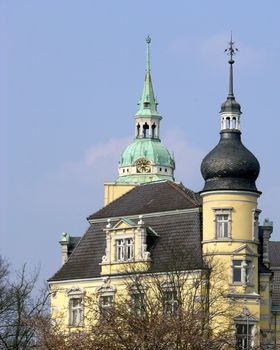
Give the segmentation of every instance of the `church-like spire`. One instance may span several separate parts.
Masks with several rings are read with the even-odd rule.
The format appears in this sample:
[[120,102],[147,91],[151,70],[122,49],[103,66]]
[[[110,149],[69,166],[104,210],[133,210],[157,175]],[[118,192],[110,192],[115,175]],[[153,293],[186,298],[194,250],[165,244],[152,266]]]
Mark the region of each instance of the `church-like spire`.
[[140,100],[138,104],[139,108],[136,114],[136,116],[160,116],[158,112],[157,111],[157,106],[158,104],[154,95],[153,87],[152,83],[150,65],[150,47],[151,39],[149,35],[146,39],[147,50],[146,55],[146,70],[144,86],[142,95]]
[[135,123],[135,136],[134,140],[122,153],[119,162],[118,171],[119,175],[117,179],[117,183],[131,183],[136,184],[154,181],[167,180],[174,181],[175,161],[165,146],[161,143],[160,134],[160,123],[162,118],[157,111],[157,103],[154,95],[150,70],[150,47],[151,39],[148,35],[146,39],[146,70],[144,87],[141,99],[138,104],[140,108],[134,117]]
[[229,73],[229,89],[228,93],[227,100],[222,104],[220,114],[221,112],[221,129],[239,129],[239,121],[241,113],[241,108],[239,103],[235,100],[233,84],[233,65],[235,62],[233,58],[238,50],[234,45],[232,38],[232,34],[231,37],[228,48],[224,50],[229,56],[228,62],[230,66]]
[[233,65],[235,62],[233,58],[233,57],[238,49],[236,48],[234,48],[234,43],[232,40],[232,32],[231,35],[231,39],[229,43],[229,47],[224,51],[229,53],[227,54],[231,57],[230,58],[228,62],[230,64],[230,68],[229,85],[229,91],[228,98],[230,99],[234,98],[233,85]]

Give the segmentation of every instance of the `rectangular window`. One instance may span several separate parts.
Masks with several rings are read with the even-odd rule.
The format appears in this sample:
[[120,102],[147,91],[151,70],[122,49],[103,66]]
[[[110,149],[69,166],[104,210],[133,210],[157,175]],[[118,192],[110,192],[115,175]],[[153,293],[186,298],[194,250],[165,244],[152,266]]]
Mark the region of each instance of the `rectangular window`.
[[81,326],[83,321],[83,317],[82,298],[80,297],[74,297],[76,298],[71,298],[69,301],[69,324],[72,326]]
[[132,306],[133,311],[139,315],[143,315],[144,313],[145,308],[144,301],[144,294],[142,293],[134,293],[136,294],[131,294]]
[[242,282],[242,260],[233,260],[233,282]]
[[252,341],[252,331],[253,325],[248,323],[242,324],[244,323],[240,324],[236,324],[236,350],[243,350],[252,349],[252,345],[251,347]]
[[124,240],[122,239],[120,239],[116,241],[117,245],[116,243],[116,260],[119,261],[123,261],[124,259]]
[[125,243],[126,249],[125,249],[126,251],[126,256],[127,260],[131,260],[133,257],[133,239],[131,238],[127,239],[125,241],[126,245]]
[[222,238],[228,238],[229,236],[229,214],[216,214],[216,237],[217,239]]
[[169,315],[175,314],[178,308],[177,292],[174,290],[166,290],[168,291],[164,291],[164,312]]
[[125,239],[120,239],[116,240],[116,260],[119,261],[127,261],[132,259],[133,257],[134,244],[132,238],[129,238]]
[[248,284],[252,283],[253,271],[253,266],[251,261],[243,260],[233,260],[232,263],[233,272],[232,270],[233,279],[233,283],[241,283],[245,285]]
[[111,311],[113,305],[114,299],[113,295],[101,295],[100,298],[100,312],[101,316],[105,317],[110,315],[110,311]]

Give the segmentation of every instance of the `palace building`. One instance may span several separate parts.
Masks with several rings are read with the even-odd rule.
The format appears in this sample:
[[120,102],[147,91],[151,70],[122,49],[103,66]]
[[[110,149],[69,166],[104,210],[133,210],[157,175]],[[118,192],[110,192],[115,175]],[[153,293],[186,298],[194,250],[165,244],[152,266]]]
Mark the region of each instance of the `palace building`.
[[160,138],[161,116],[158,110],[158,103],[155,97],[152,83],[150,65],[150,37],[147,41],[146,71],[143,91],[135,117],[134,140],[120,155],[116,180],[104,184],[104,207],[87,218],[89,226],[83,237],[75,237],[63,232],[60,241],[63,266],[48,280],[52,294],[51,303],[53,315],[63,311],[65,316],[65,327],[76,327],[81,325],[83,316],[83,297],[89,290],[99,296],[101,308],[110,307],[117,298],[118,292],[124,290],[128,264],[142,274],[163,274],[173,268],[174,258],[184,254],[180,267],[182,271],[203,271],[206,259],[218,261],[224,272],[223,285],[228,294],[224,302],[233,305],[235,312],[230,321],[234,325],[236,342],[239,349],[250,349],[259,344],[266,349],[276,349],[276,345],[280,345],[280,241],[270,241],[273,225],[268,218],[260,226],[258,202],[261,193],[256,184],[260,169],[259,161],[241,142],[241,107],[235,98],[233,86],[234,44],[231,39],[228,50],[229,58],[229,91],[225,102],[221,105],[220,120],[217,124],[220,134],[220,142],[202,159],[201,172],[206,184],[200,192],[194,192],[175,180],[175,164],[174,157],[163,144]]

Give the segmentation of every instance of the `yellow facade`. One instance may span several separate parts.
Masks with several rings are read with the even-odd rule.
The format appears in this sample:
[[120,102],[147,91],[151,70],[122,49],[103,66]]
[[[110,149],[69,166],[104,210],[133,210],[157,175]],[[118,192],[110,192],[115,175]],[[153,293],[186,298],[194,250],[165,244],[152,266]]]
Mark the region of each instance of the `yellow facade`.
[[[258,194],[253,192],[252,193],[239,191],[215,191],[202,194],[203,202],[203,252],[205,256],[211,257],[221,265],[223,266],[228,284],[229,298],[225,302],[230,302],[239,308],[240,313],[245,307],[256,322],[256,334],[264,334],[267,342],[271,342],[271,302],[270,287],[271,273],[259,275],[258,266],[258,222],[257,217],[260,212],[257,207]],[[250,281],[233,282],[233,260],[251,261],[253,271]],[[228,237],[224,238],[216,237],[215,228],[215,215],[220,212],[225,212],[229,213],[230,220]],[[255,338],[259,341],[259,337]]]
[[104,184],[104,203],[105,207],[107,205],[129,191],[136,186],[133,184],[120,183],[112,182],[108,182]]
[[[103,295],[113,298],[116,303],[124,296],[128,296],[128,281],[133,274],[141,275],[145,284],[153,291],[153,280],[149,271],[153,265],[155,256],[162,263],[164,252],[162,241],[152,226],[144,225],[141,214],[145,213],[144,221],[153,218],[152,223],[161,230],[166,250],[171,246],[170,232],[173,228],[173,240],[179,245],[189,244],[188,256],[194,261],[193,270],[190,266],[181,272],[178,284],[187,277],[183,293],[193,296],[197,279],[200,284],[199,293],[193,300],[208,300],[210,313],[214,307],[219,315],[211,325],[213,331],[224,329],[228,326],[236,333],[236,342],[241,349],[251,349],[261,344],[267,349],[272,349],[275,339],[280,342],[280,311],[273,314],[271,295],[272,275],[269,262],[269,240],[272,229],[272,222],[268,223],[264,232],[264,226],[259,227],[258,190],[255,183],[259,174],[260,166],[254,155],[242,145],[240,128],[241,106],[235,99],[233,92],[233,56],[235,52],[234,44],[231,40],[228,50],[230,57],[230,80],[228,97],[221,107],[221,136],[219,144],[203,159],[201,166],[201,171],[205,181],[204,189],[199,195],[183,187],[176,188],[176,195],[169,199],[169,189],[162,193],[162,187],[156,188],[150,194],[148,186],[144,186],[138,191],[138,197],[126,199],[137,185],[129,183],[109,182],[104,184],[104,203],[103,214],[88,220],[91,225],[101,225],[95,230],[90,227],[85,236],[92,238],[99,234],[97,241],[100,247],[93,249],[99,261],[93,259],[97,267],[93,272],[89,270],[87,276],[99,276],[91,279],[78,279],[82,269],[72,276],[76,279],[60,281],[56,276],[50,283],[52,294],[51,304],[53,318],[60,318],[64,329],[73,328],[70,309],[81,310],[78,299],[93,296],[98,304],[98,298]],[[169,182],[173,191],[178,184],[173,182],[174,160],[165,148],[159,147],[159,122],[161,118],[157,111],[157,103],[154,97],[149,68],[149,50],[150,38],[147,38],[147,68],[144,89],[139,109],[141,113],[136,115],[135,138],[132,149],[130,145],[122,155],[119,165],[119,178],[137,175],[138,183],[159,183]],[[160,284],[164,284],[168,278],[169,269],[163,270],[159,269]],[[147,239],[158,238],[147,250]],[[157,163],[164,155],[168,156],[163,165]],[[71,245],[70,238],[62,243],[65,248]],[[153,249],[158,242],[158,255],[153,255]],[[71,259],[71,253],[76,257],[73,251],[64,253],[66,257]],[[91,254],[84,245],[80,251]],[[87,270],[87,259],[80,265]],[[119,207],[123,207],[126,212],[119,215]],[[216,300],[215,304],[210,304],[210,296]],[[71,299],[76,298],[76,304],[71,306]],[[71,266],[75,269],[78,257]],[[73,275],[66,269],[65,276]],[[279,332],[276,336],[274,330],[278,327]],[[149,297],[154,298],[154,293],[150,292]],[[181,221],[176,216],[180,211]],[[169,216],[167,222],[162,216]],[[149,149],[144,145],[153,144]],[[151,177],[152,171],[157,177]],[[130,217],[124,217],[129,211]],[[82,313],[86,314],[88,310],[84,309]],[[209,269],[204,269],[207,262]],[[79,326],[87,326],[85,322]],[[98,311],[94,319],[98,318]],[[155,165],[153,170],[151,164]]]

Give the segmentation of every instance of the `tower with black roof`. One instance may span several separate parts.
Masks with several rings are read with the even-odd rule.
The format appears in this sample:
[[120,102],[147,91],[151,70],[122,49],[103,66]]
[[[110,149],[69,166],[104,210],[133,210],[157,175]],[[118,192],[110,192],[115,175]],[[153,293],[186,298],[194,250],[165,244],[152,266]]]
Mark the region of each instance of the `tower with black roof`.
[[[240,125],[241,109],[240,104],[236,101],[233,88],[233,75],[234,55],[238,50],[234,47],[234,43],[231,38],[227,51],[229,58],[229,91],[226,101],[221,105],[220,116],[221,126],[219,143],[204,158],[201,165],[201,172],[205,182],[204,187],[201,192],[203,213],[203,238],[202,243],[204,256],[212,258],[224,271],[225,279],[228,283],[225,288],[231,301],[240,312],[236,314],[235,321],[236,331],[239,344],[243,348],[251,348],[260,330],[266,331],[271,330],[269,305],[264,306],[260,304],[263,297],[269,300],[269,284],[270,272],[263,264],[259,264],[258,252],[259,242],[259,226],[258,217],[261,212],[258,208],[258,199],[261,194],[256,185],[256,181],[260,171],[260,166],[257,158],[242,144]],[[262,290],[258,287],[260,283],[267,287]]]

